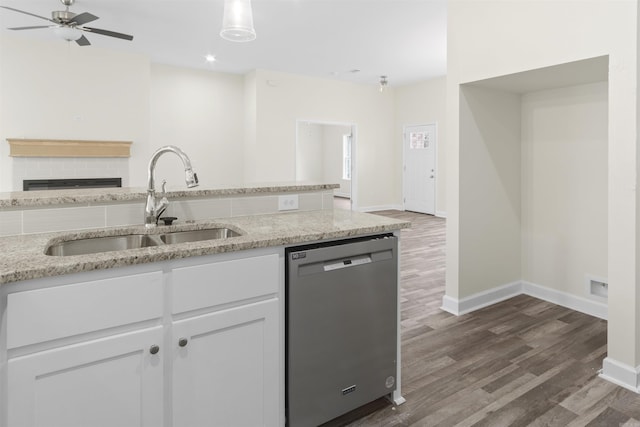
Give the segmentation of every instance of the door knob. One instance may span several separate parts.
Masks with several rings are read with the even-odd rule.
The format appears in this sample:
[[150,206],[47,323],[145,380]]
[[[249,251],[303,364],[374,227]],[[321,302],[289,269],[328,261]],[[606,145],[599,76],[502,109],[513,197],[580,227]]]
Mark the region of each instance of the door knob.
[[183,337],[179,339],[178,344],[181,347],[185,347],[188,343],[188,339]]
[[159,351],[159,346],[157,345],[152,345],[149,350],[152,355],[154,355],[158,353]]

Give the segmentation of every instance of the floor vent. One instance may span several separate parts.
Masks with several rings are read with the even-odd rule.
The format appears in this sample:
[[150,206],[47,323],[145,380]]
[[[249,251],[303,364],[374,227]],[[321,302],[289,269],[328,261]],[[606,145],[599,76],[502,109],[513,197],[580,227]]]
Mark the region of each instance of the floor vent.
[[596,296],[602,298],[608,298],[608,284],[606,279],[598,278],[587,276],[587,278],[589,289],[589,295]]

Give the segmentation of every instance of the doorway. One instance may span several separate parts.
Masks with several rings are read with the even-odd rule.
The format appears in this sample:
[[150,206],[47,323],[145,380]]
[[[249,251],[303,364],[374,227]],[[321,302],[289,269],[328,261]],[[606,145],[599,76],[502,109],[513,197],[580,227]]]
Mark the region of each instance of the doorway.
[[435,214],[436,183],[436,157],[437,141],[436,124],[405,126],[403,132],[403,202],[405,210],[433,215]]
[[335,184],[339,184],[339,188],[334,189],[334,207],[350,210],[355,208],[355,145],[356,125],[347,123],[338,123],[304,120],[298,120],[296,127],[296,157],[295,161],[296,181]]

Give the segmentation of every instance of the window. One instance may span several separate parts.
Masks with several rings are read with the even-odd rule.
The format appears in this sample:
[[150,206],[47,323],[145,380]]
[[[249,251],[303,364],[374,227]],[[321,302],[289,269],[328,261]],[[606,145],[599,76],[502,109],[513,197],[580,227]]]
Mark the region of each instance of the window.
[[342,180],[351,180],[351,135],[347,134],[343,136],[343,156]]

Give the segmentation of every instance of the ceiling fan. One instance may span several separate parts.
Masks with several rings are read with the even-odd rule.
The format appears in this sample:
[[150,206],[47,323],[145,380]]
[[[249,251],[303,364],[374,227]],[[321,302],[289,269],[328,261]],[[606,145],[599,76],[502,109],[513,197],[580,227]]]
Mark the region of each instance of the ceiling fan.
[[51,19],[35,14],[10,7],[4,6],[0,6],[3,8],[28,15],[48,21],[55,25],[32,26],[7,28],[11,30],[26,30],[46,28],[53,28],[54,33],[58,36],[68,41],[74,41],[81,46],[86,46],[91,44],[87,38],[81,32],[93,33],[127,40],[132,40],[134,36],[107,30],[83,26],[100,18],[88,12],[77,14],[70,11],[69,7],[73,5],[76,0],[60,0],[62,4],[67,8],[63,11],[52,11],[51,15]]

